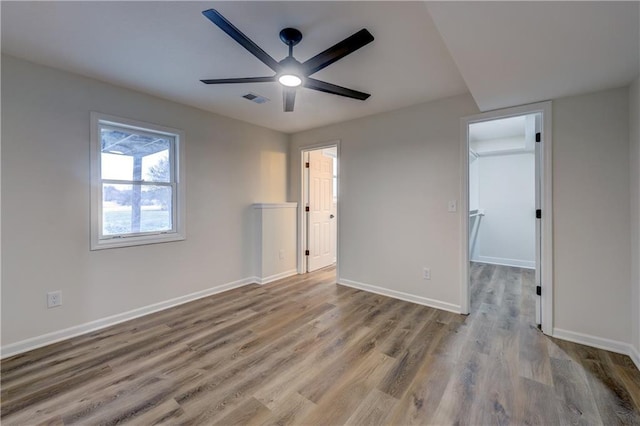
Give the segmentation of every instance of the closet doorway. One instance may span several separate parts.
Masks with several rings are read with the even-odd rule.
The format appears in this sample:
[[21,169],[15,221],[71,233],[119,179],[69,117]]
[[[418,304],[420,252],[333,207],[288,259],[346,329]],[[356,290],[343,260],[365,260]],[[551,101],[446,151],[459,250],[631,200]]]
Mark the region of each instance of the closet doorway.
[[549,118],[550,103],[489,113],[463,119],[464,185],[462,204],[465,254],[463,272],[463,314],[480,309],[497,309],[511,304],[511,315],[521,316],[520,320],[533,322],[549,334],[551,330],[551,298],[550,213],[550,124],[544,120]]
[[302,163],[303,167],[302,180],[302,190],[303,210],[301,220],[303,232],[303,272],[310,272],[336,265],[337,259],[337,251],[338,171],[338,147],[336,143],[302,151]]

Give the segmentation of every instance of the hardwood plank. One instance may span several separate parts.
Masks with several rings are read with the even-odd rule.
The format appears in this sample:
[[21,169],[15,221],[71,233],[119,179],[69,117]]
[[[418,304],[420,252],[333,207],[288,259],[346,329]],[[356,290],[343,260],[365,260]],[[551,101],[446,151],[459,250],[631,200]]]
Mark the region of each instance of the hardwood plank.
[[399,322],[397,331],[391,335],[380,345],[379,350],[389,356],[395,358],[401,355],[415,336],[421,329],[421,325],[431,321],[438,311],[423,307],[419,305],[415,305],[408,308]]
[[3,360],[0,364],[1,384],[0,419],[3,425],[74,424],[259,424],[263,425],[320,424],[410,425],[415,424],[640,424],[640,373],[628,357],[544,336],[534,325],[534,284],[531,270],[473,263],[471,267],[471,315],[462,316],[335,284],[334,268],[287,278],[264,286],[252,285],[218,294]]
[[519,378],[519,388],[516,394],[519,399],[517,406],[518,408],[514,424],[538,425],[552,425],[561,424],[559,416],[558,400],[554,397],[553,387],[525,378]]
[[[366,327],[356,326],[357,321],[347,321],[352,326],[343,328],[335,327],[319,330],[315,337],[301,342],[293,348],[293,351],[305,353],[305,361],[291,368],[255,392],[254,396],[268,407],[273,409],[276,404],[281,402],[281,398],[286,395],[289,389],[297,389],[302,387],[307,383],[309,371],[320,371],[329,368],[330,364],[338,361],[351,345],[360,340],[370,333],[370,328]],[[352,315],[362,311],[367,305],[361,305]]]
[[445,392],[450,382],[452,373],[455,369],[456,365],[454,361],[447,357],[430,355],[426,358],[416,375],[408,390],[395,406],[389,417],[389,424],[400,425],[404,425],[429,424],[434,414],[439,406]]
[[109,366],[99,366],[95,368],[87,370],[82,373],[44,387],[36,387],[32,385],[27,388],[16,390],[17,396],[12,395],[7,390],[7,395],[2,397],[2,415],[6,416],[48,399],[75,386],[89,381],[98,379],[102,376],[108,375],[111,370]]
[[176,424],[184,413],[182,409],[175,399],[172,398],[157,405],[141,415],[137,416],[136,423],[144,425]]
[[356,426],[375,426],[388,424],[387,419],[398,400],[379,390],[374,388],[369,393],[365,399],[361,402],[350,417],[346,420],[345,424]]
[[[205,377],[177,395],[176,399],[187,413],[187,423],[196,424],[204,422],[209,423],[222,416],[226,410],[241,403],[243,398],[251,394],[260,386],[285,372],[290,365],[300,362],[304,359],[304,353],[290,350],[313,329],[313,324],[301,324],[298,330],[282,337],[248,356],[239,358],[225,368]],[[320,313],[329,307],[322,305],[311,310]],[[218,392],[212,393],[213,388]]]
[[517,394],[519,381],[518,370],[518,357],[520,345],[515,330],[509,331],[498,326],[494,331],[490,353],[485,369],[479,377],[478,386],[483,390],[482,394],[472,405],[472,415],[477,424],[493,424],[504,425],[513,424],[519,407],[518,401],[514,398]]
[[138,422],[141,416],[150,417],[158,417],[162,420],[175,417],[176,414],[182,415],[182,411],[176,407],[167,411],[162,406],[176,401],[172,398],[174,389],[189,382],[199,376],[199,372],[191,371],[179,377],[155,377],[138,380],[126,387],[124,391],[116,393],[108,393],[108,397],[102,399],[101,403],[86,407],[63,416],[64,424],[92,424],[111,425]]
[[366,356],[361,363],[338,380],[333,387],[321,396],[315,408],[309,411],[304,421],[309,424],[344,424],[365,398],[391,368],[394,360],[386,355],[374,350]]
[[626,389],[629,393],[631,397],[634,401],[636,409],[640,406],[640,371],[635,366],[628,368],[619,365],[615,365],[614,369],[617,374],[618,378],[623,382]]
[[581,365],[585,368],[590,389],[593,395],[601,418],[604,424],[616,424],[631,425],[636,424],[640,425],[640,414],[634,409],[635,404],[631,395],[624,383],[618,376],[613,364],[607,365],[591,361],[586,361]]
[[61,416],[56,416],[39,423],[38,422],[38,426],[64,426],[64,422]]
[[482,372],[488,361],[488,355],[478,352],[470,352],[464,361],[458,362],[453,370],[450,378],[437,408],[430,423],[433,424],[464,424],[468,423],[475,424],[469,417],[475,400],[482,397],[482,389],[479,388],[479,383]]
[[260,425],[271,413],[271,411],[252,396],[227,415],[220,420],[220,424],[231,426],[240,425]]
[[470,289],[471,310],[473,311],[478,308],[479,304],[483,302],[485,298],[484,296],[490,287],[496,267],[493,265],[475,263],[471,266],[478,269],[471,278],[472,278]]
[[[149,379],[156,380],[156,376],[162,369],[170,368],[174,365],[184,365],[184,358],[180,355],[186,351],[180,347],[166,353],[153,357],[142,366],[136,363],[128,366],[100,381],[89,382],[63,393],[58,394],[38,405],[37,411],[27,409],[23,410],[11,417],[10,424],[31,424],[37,422],[38,418],[60,415],[71,416],[75,413],[81,413],[81,415],[89,415],[95,410],[106,404],[111,403],[124,393],[136,387],[138,383]],[[187,354],[191,351],[187,348]],[[3,424],[7,421],[3,419]]]
[[361,339],[354,343],[339,359],[326,368],[312,375],[305,385],[298,389],[301,395],[312,401],[317,403],[320,399],[333,385],[337,381],[351,368],[355,366],[371,352],[375,349],[377,342],[383,341],[396,326],[403,304],[396,300],[392,299],[388,299],[387,303],[382,305],[383,309],[378,309],[365,316],[365,323],[370,323],[375,318],[378,322],[378,326],[373,328]]
[[281,338],[247,357],[232,357],[225,363],[209,370],[199,381],[194,383],[176,396],[177,401],[182,405],[205,398],[210,390],[224,386],[235,386],[257,378],[251,375],[257,373],[262,375],[275,373],[269,368],[282,367],[282,363],[288,358],[292,356],[292,352],[287,349],[296,344],[301,335],[311,330],[313,326],[305,325],[295,332]]
[[437,322],[427,322],[406,349],[401,357],[398,357],[393,367],[384,378],[378,388],[389,395],[398,399],[402,397],[426,357],[437,345],[439,341],[443,336],[446,329],[445,324]]
[[553,380],[551,371],[550,360],[547,350],[546,338],[539,329],[535,325],[531,324],[520,323],[519,344],[520,348],[519,355],[520,375],[547,385],[553,385]]
[[296,390],[282,395],[278,403],[271,407],[271,415],[263,421],[262,426],[275,425],[284,426],[289,425],[302,424],[306,421],[307,413],[313,409],[316,405],[301,395]]
[[628,369],[638,371],[632,359],[628,355],[618,354],[620,353],[609,352],[603,351],[604,355],[608,358],[611,364],[622,367]]
[[559,417],[567,423],[576,424],[599,425],[603,424],[585,375],[579,366],[572,361],[565,360],[551,359],[551,366],[555,393],[559,399],[558,408]]

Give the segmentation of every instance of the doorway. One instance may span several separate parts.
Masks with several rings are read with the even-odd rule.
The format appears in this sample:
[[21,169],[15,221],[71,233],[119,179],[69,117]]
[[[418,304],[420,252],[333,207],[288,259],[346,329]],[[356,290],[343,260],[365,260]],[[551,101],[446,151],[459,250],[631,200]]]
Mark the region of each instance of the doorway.
[[472,306],[479,306],[478,295],[481,288],[493,295],[503,293],[505,283],[496,278],[510,276],[509,282],[518,281],[523,283],[524,300],[530,301],[531,318],[547,335],[552,333],[551,212],[551,144],[550,102],[533,105],[486,113],[462,119],[463,187],[462,194],[463,264],[461,312],[469,313]]
[[337,263],[338,217],[338,146],[337,141],[329,144],[302,151],[302,208],[301,222],[302,250],[302,274],[333,266]]

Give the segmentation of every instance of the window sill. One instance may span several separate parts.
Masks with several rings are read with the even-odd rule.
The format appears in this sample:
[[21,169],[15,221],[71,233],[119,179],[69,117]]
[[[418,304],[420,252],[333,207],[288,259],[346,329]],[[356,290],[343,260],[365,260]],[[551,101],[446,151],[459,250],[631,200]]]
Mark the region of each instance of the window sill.
[[96,239],[91,241],[91,251],[114,248],[138,246],[145,245],[178,241],[186,240],[186,237],[180,233],[168,233],[166,234],[160,234],[136,236],[118,238],[104,239]]

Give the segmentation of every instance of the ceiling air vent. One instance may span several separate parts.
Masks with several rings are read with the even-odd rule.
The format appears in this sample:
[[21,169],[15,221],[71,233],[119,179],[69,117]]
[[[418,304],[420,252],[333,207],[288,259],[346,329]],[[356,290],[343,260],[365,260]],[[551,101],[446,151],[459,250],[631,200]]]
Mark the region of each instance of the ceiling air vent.
[[262,104],[268,102],[269,100],[268,98],[258,95],[252,93],[248,93],[242,97],[258,104]]

